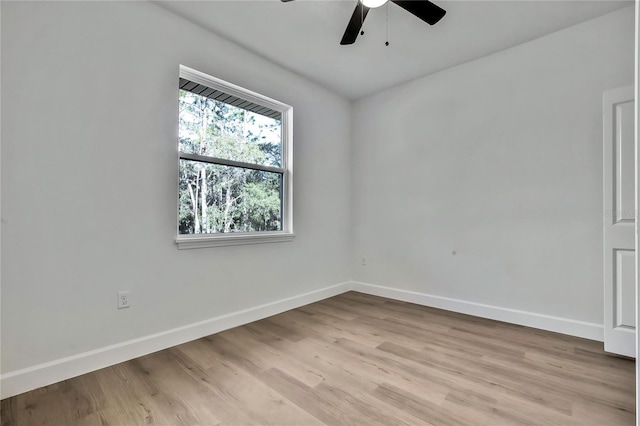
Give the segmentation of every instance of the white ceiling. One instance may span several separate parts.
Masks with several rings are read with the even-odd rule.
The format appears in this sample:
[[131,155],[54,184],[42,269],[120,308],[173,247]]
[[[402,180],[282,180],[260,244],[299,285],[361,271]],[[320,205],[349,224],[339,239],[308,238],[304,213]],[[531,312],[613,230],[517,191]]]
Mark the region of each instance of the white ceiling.
[[[394,4],[371,10],[364,24],[365,36],[359,36],[355,44],[341,47],[339,43],[357,0],[300,0],[284,3],[277,0],[181,1],[154,2],[165,8],[280,65],[300,74],[350,99],[356,99],[404,82],[519,44],[632,4],[634,1],[594,0],[569,1],[563,0],[542,0],[530,1],[518,0],[484,1],[433,0],[447,11],[445,16],[436,26],[430,26]],[[387,10],[390,47],[385,47]]]

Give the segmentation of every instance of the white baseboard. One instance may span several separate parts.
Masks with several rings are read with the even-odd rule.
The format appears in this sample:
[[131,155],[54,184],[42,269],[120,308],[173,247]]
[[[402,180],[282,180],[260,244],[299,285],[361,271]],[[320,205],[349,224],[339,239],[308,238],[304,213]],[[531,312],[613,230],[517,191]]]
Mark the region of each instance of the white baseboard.
[[355,291],[368,294],[417,304],[446,310],[530,327],[569,335],[599,341],[604,341],[604,334],[603,325],[524,311],[488,305],[461,300],[375,285],[359,282],[352,282],[350,288]]
[[346,282],[322,289],[180,327],[30,367],[0,375],[0,398],[2,399],[145,355],[255,321],[353,290],[359,292],[480,317],[502,321],[594,340],[603,341],[603,325],[517,310],[404,290],[358,282]]
[[340,294],[350,290],[350,283],[346,282],[322,289],[225,315],[109,346],[60,359],[0,375],[0,398],[2,399],[35,389],[132,359],[255,321]]

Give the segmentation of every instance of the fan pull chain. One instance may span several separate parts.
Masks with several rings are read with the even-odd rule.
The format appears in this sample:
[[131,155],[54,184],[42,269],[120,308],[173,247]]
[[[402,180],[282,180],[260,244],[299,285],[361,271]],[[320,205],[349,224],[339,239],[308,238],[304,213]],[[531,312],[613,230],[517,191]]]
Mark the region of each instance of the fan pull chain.
[[362,28],[363,27],[364,19],[364,5],[362,4],[360,8],[361,12],[361,20],[360,25],[361,29],[360,34],[361,36],[364,35],[364,32]]
[[385,46],[389,46],[389,3],[391,2],[387,1],[386,6],[386,39]]

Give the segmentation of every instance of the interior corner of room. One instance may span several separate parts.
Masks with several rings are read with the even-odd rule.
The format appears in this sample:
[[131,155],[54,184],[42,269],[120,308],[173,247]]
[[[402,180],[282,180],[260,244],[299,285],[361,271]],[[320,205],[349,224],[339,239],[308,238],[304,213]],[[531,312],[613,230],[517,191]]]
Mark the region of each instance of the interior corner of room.
[[[608,329],[618,329],[636,352],[638,259],[637,224],[638,198],[637,94],[637,15],[633,3],[500,50],[371,92],[365,84],[349,93],[276,62],[232,37],[218,34],[153,2],[4,2],[0,2],[2,111],[1,179],[1,398],[5,398],[351,291],[373,295],[603,342]],[[293,106],[295,239],[283,243],[238,245],[190,250],[176,249],[176,86],[181,63]],[[116,293],[130,289],[132,307],[116,310]],[[220,2],[227,12],[243,6]],[[361,45],[370,50],[370,28]],[[473,2],[446,2],[454,9]],[[625,218],[607,211],[632,212]]]

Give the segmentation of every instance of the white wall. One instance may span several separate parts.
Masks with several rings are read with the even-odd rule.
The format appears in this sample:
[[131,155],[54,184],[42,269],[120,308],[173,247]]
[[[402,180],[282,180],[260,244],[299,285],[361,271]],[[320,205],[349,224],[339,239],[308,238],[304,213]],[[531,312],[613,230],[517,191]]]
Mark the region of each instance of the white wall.
[[[350,279],[350,191],[349,180],[350,102],[146,2],[2,2],[2,273],[2,373],[9,372],[337,284]],[[175,245],[177,176],[177,86],[180,63],[277,99],[294,106],[295,236],[294,242],[178,251]],[[132,308],[116,310],[116,291],[131,288]]]
[[[2,2],[2,158],[1,162],[2,224],[2,374],[337,284],[349,279],[423,293],[602,324],[602,216],[601,94],[604,89],[631,84],[633,77],[633,11],[629,8],[534,41],[409,83],[357,102],[352,109],[346,100],[146,2]],[[295,106],[295,242],[179,251],[173,243],[176,218],[176,81],[181,63]],[[132,289],[132,309],[115,310],[116,291]]]
[[[353,191],[353,268],[356,281],[466,301],[597,324],[603,323],[602,198],[602,91],[634,83],[634,15],[632,6],[504,51],[420,79],[358,101],[354,104]],[[360,265],[362,256],[367,258],[367,266]]]
[[[636,238],[635,242],[636,266],[636,330],[640,329],[640,226],[640,183],[640,143],[639,139],[640,133],[640,110],[639,106],[640,98],[640,64],[639,60],[640,56],[640,1],[635,1],[635,33],[634,37],[635,43],[635,113],[636,117],[635,128],[635,142],[636,160],[635,164],[636,192]],[[636,424],[640,424],[640,367],[638,362],[636,362]],[[636,357],[640,352],[640,334],[636,331]]]

